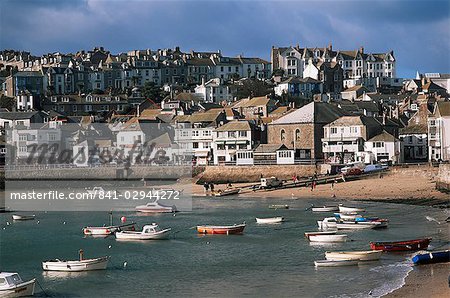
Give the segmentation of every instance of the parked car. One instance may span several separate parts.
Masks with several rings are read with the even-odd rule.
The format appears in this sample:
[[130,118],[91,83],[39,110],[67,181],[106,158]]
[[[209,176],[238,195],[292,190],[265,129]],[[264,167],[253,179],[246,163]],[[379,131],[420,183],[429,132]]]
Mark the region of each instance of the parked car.
[[346,174],[349,169],[357,168],[361,170],[363,170],[365,168],[365,164],[361,162],[353,162],[348,164],[340,170],[342,174]]
[[260,187],[263,189],[267,188],[274,188],[282,186],[283,182],[277,178],[275,177],[271,177],[269,178],[261,178],[261,183]]
[[378,164],[375,164],[371,165],[367,165],[364,169],[364,173],[367,173],[381,171],[386,170],[388,167],[386,165]]

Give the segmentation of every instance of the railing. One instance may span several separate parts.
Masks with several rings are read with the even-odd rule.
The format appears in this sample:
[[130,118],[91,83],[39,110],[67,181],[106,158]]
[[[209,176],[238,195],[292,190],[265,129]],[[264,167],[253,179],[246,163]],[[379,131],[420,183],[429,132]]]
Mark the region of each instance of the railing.
[[220,161],[216,165],[213,161],[209,161],[208,164],[210,166],[220,165],[223,166],[246,166],[273,165],[314,165],[323,163],[325,161],[322,159],[295,159],[293,163],[277,163],[277,160],[253,160],[253,162],[244,164],[239,164],[238,165],[236,161]]

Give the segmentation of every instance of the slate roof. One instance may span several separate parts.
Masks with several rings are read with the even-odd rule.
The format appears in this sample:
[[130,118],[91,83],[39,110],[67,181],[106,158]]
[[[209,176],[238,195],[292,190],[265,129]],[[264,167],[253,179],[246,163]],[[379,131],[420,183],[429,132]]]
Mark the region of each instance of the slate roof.
[[261,153],[259,154],[268,153],[276,153],[276,151],[281,150],[289,150],[289,148],[283,144],[260,144],[259,146],[255,148],[254,153]]
[[428,128],[427,125],[423,124],[417,124],[413,125],[409,125],[405,127],[400,129],[399,134],[425,134],[428,132]]
[[379,134],[373,137],[366,142],[394,142],[399,141],[399,140],[387,132],[383,130],[382,133]]
[[312,102],[272,122],[272,124],[277,124],[275,125],[284,124],[307,123],[326,124],[331,122],[346,114],[344,111],[333,105],[321,102]]
[[216,129],[216,131],[248,131],[252,130],[252,127],[248,121],[231,121],[226,124],[221,126]]

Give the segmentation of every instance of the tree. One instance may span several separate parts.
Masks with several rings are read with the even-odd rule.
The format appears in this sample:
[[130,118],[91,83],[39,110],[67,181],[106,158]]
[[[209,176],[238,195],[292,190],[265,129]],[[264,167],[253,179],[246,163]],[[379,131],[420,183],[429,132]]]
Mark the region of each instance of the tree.
[[14,98],[3,95],[1,95],[0,100],[0,108],[5,108],[9,110],[10,111],[12,111],[16,104],[16,102]]
[[245,81],[244,79],[242,86],[238,86],[237,94],[236,94],[239,99],[247,97],[253,97],[264,96],[272,92],[272,90],[270,86],[265,82],[260,80],[254,79],[246,79]]
[[168,93],[164,91],[153,82],[146,82],[142,88],[141,89],[141,93],[144,98],[149,99],[150,99],[156,103],[158,103],[162,101],[162,99],[168,95]]

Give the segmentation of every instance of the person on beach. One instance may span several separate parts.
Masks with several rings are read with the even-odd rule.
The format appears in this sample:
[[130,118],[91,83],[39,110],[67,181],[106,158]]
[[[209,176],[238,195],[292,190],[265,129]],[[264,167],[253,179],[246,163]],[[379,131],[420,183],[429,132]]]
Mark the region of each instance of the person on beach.
[[209,185],[206,181],[204,184],[204,188],[205,194],[207,194],[209,190]]
[[214,193],[214,184],[212,183],[210,183],[210,187],[211,193]]
[[295,186],[297,181],[297,177],[295,174],[294,176],[293,174],[292,179],[294,183]]
[[334,190],[334,184],[336,181],[336,179],[334,179],[333,181],[332,179],[331,186],[331,190]]

